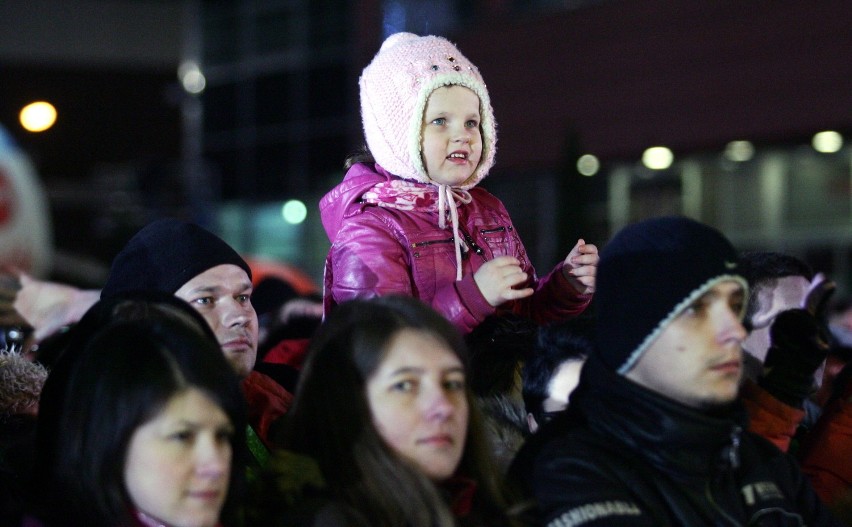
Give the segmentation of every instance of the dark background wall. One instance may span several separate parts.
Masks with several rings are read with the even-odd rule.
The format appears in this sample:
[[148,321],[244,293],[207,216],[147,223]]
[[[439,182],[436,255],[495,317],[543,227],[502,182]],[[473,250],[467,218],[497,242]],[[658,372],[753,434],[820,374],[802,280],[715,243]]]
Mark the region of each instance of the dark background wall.
[[719,148],[730,140],[745,138],[759,142],[796,141],[824,128],[850,130],[852,123],[852,3],[841,0],[815,1],[627,1],[609,2],[575,11],[517,14],[499,12],[481,18],[472,30],[459,31],[455,38],[463,51],[479,66],[488,83],[500,127],[500,167],[505,168],[530,166],[551,167],[560,161],[566,134],[577,133],[582,148],[605,158],[637,158],[644,148],[662,143],[680,152]]
[[[852,133],[852,1],[623,0],[551,1],[474,0],[439,3],[456,8],[448,19],[429,20],[428,1],[324,0],[241,2],[214,0],[12,0],[0,3],[0,121],[32,156],[50,197],[58,249],[106,263],[134,230],[157,213],[193,214],[193,189],[186,187],[184,156],[189,140],[184,118],[186,96],[177,83],[177,65],[196,46],[206,47],[208,90],[200,97],[207,119],[202,135],[206,180],[204,190],[213,199],[249,203],[297,197],[310,205],[337,180],[343,158],[362,143],[357,102],[357,76],[377,50],[387,29],[383,9],[389,5],[420,6],[409,22],[417,32],[440,32],[455,42],[481,70],[489,86],[499,126],[498,163],[485,185],[506,201],[534,254],[557,254],[577,232],[550,225],[571,226],[585,234],[586,204],[606,199],[607,175],[579,179],[572,163],[579,153],[595,153],[606,163],[636,160],[646,147],[664,143],[678,154],[719,150],[729,140],[744,139],[771,145],[798,144],[823,128]],[[41,135],[28,134],[15,125],[22,101],[42,97],[58,101],[60,117],[55,128]],[[325,238],[307,239],[321,253]],[[531,210],[532,201],[541,200],[548,205]],[[258,104],[265,97],[279,105]]]

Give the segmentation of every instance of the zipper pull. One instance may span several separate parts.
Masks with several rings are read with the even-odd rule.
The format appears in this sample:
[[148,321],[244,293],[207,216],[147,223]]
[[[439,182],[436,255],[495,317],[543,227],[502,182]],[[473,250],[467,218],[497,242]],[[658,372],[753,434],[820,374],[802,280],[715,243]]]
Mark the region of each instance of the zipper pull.
[[729,467],[736,470],[740,465],[740,459],[739,450],[741,442],[742,428],[739,426],[735,426],[732,431],[730,436],[731,442],[725,449],[723,456]]
[[466,232],[462,231],[462,234],[471,249],[477,254],[481,256],[484,254],[484,250],[474,242],[473,238]]

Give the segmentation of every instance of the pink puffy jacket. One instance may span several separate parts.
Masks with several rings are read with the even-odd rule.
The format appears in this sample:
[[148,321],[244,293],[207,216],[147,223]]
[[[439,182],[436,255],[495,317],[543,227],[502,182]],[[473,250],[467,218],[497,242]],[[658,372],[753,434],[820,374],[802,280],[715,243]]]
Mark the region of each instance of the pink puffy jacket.
[[498,256],[512,255],[519,259],[536,292],[528,298],[503,304],[499,307],[527,317],[541,324],[566,319],[581,313],[591,300],[591,295],[580,295],[561,274],[561,263],[547,276],[539,280],[507,212],[500,200],[481,188],[471,188],[472,202],[458,207],[460,232],[472,249],[463,259],[463,279],[456,282],[456,261],[451,230],[439,229],[437,213],[402,211],[364,203],[360,197],[377,183],[397,178],[377,165],[355,164],[347,173],[343,181],[321,199],[320,210],[323,224],[332,245],[325,263],[324,298],[326,315],[335,305],[351,299],[393,294],[404,294],[419,298],[450,320],[462,333],[468,333],[496,310],[484,299],[472,276],[487,261]]

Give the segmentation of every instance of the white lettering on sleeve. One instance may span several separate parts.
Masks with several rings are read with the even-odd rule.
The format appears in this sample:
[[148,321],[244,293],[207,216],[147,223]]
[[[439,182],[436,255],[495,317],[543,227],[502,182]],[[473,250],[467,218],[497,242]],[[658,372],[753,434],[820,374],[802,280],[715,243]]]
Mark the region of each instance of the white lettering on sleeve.
[[614,500],[587,504],[568,510],[552,520],[548,523],[548,527],[576,527],[592,521],[607,517],[616,516],[638,516],[642,514],[641,511],[634,503]]

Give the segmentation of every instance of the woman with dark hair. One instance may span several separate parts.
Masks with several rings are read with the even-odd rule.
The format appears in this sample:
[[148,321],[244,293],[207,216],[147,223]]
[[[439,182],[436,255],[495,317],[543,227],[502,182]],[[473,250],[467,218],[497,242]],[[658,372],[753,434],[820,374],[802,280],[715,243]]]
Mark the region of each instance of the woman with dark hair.
[[482,431],[481,419],[467,384],[467,353],[461,336],[449,322],[415,298],[397,296],[345,302],[334,311],[312,342],[283,437],[284,450],[272,462],[277,472],[267,473],[248,513],[251,523],[268,525],[381,526],[429,527],[462,525],[491,526],[512,525]]
[[67,344],[46,382],[40,402],[32,514],[24,525],[113,527],[128,526],[211,527],[218,525],[224,509],[227,515],[242,480],[245,433],[245,408],[238,381],[207,324],[191,307],[170,295],[148,295],[100,301],[69,333]]

